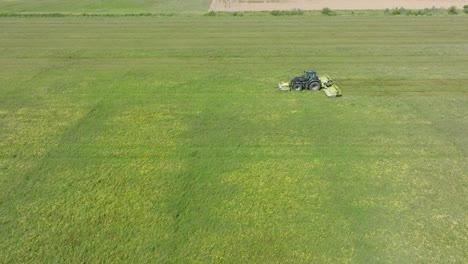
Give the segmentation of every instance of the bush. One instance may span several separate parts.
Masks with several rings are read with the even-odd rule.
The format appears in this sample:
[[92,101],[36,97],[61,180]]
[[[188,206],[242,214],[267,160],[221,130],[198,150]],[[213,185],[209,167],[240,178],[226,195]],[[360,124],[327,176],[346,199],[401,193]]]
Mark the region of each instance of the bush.
[[269,13],[274,16],[279,16],[283,15],[282,12],[284,11],[274,10]]
[[468,14],[468,5],[464,5],[463,8],[463,12],[467,14]]
[[421,12],[421,14],[419,15],[432,16],[432,14],[433,14],[431,9],[427,8],[423,9],[425,10],[420,10]]
[[292,9],[294,10],[285,11],[275,10],[270,12],[271,15],[276,16],[288,16],[303,15],[304,13],[305,12],[299,9]]
[[459,14],[458,13],[456,6],[452,6],[447,10],[448,14],[453,15]]
[[321,10],[321,14],[328,16],[334,16],[337,14],[329,8],[327,7],[326,7]]
[[395,8],[391,10],[387,9],[383,10],[385,14],[396,15],[418,16],[432,16],[435,10],[434,8],[432,9],[427,8],[418,10],[407,10],[402,7],[398,8]]
[[216,16],[216,12],[215,11],[211,11],[207,13],[206,12],[205,16]]
[[406,10],[402,7],[398,8],[393,8],[391,11],[391,15],[401,15],[406,13]]
[[406,15],[411,16],[409,15],[420,16],[431,16],[432,14],[432,13],[429,9],[425,9],[423,10],[408,10],[406,14]]
[[299,9],[294,9],[290,11],[288,11],[288,15],[303,15],[304,13],[305,12]]

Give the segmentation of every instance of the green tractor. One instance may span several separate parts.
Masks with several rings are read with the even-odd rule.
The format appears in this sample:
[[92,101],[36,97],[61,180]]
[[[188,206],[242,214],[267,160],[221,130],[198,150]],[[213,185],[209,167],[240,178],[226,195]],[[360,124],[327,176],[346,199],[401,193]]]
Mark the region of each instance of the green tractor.
[[341,91],[334,81],[327,75],[325,75],[318,77],[315,71],[311,70],[305,70],[304,75],[295,77],[288,83],[286,82],[282,82],[278,84],[278,88],[283,91],[290,91],[291,89],[298,92],[307,89],[312,91],[316,91],[321,90],[329,97],[337,97],[341,96]]

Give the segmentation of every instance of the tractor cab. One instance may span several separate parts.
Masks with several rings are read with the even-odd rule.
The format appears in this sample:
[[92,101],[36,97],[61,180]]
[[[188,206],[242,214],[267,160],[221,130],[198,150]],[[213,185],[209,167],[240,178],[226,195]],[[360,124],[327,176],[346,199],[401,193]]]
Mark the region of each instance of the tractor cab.
[[315,71],[309,70],[305,70],[304,73],[304,77],[306,81],[311,80],[317,79],[317,76]]

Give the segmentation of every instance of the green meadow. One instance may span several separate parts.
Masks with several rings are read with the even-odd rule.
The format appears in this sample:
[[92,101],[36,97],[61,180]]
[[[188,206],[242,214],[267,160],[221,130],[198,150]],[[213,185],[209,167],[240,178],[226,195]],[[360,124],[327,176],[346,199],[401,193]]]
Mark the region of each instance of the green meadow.
[[[179,15],[168,17],[81,17],[0,17],[0,263],[350,263],[462,263],[468,261],[468,180],[468,36],[466,15],[422,17],[398,16],[226,16]],[[306,69],[314,69],[320,74],[328,74],[339,81],[344,97],[329,100],[323,92],[279,92],[276,82],[288,80]],[[19,6],[24,0],[1,3]]]
[[206,12],[210,4],[211,0],[35,0],[0,0],[0,13],[88,13],[94,13],[107,14],[112,13],[116,14],[135,13],[162,13],[175,12],[179,13],[187,12],[191,13],[196,12]]

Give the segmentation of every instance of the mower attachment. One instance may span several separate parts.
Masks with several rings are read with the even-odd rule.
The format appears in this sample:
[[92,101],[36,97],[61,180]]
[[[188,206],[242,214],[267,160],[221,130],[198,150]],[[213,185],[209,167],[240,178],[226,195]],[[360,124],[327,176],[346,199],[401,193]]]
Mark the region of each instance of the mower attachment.
[[289,83],[285,82],[281,82],[279,83],[278,84],[278,88],[282,91],[286,91],[286,92],[291,90]]
[[333,98],[341,96],[341,91],[337,85],[334,82],[328,75],[324,75],[320,77],[319,77],[321,84],[321,88],[328,97]]

